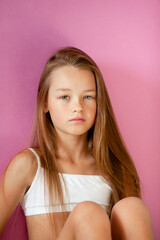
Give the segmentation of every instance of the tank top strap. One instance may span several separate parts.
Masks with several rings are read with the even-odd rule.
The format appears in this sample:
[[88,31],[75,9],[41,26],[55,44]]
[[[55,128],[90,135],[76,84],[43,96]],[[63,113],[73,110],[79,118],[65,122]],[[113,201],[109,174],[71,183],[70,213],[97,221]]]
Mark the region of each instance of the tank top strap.
[[40,158],[36,151],[32,148],[28,148],[29,150],[33,152],[33,153],[36,157],[38,165],[38,170],[41,165],[40,162]]

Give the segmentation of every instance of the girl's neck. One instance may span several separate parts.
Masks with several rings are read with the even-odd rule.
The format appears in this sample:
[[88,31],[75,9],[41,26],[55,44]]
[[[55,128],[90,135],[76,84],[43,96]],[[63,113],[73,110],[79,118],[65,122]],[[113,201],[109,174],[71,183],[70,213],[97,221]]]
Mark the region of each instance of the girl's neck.
[[64,137],[63,139],[59,137],[57,142],[58,152],[59,159],[67,160],[74,164],[78,163],[83,160],[83,159],[87,157],[88,154],[87,149],[87,136],[85,135],[81,135],[83,136],[70,136],[65,139]]

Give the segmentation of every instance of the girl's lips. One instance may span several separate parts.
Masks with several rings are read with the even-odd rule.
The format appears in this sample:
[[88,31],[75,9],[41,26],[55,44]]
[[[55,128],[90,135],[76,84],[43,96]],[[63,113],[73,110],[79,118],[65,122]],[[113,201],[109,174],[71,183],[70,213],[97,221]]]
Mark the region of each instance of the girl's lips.
[[84,119],[80,118],[74,118],[69,121],[81,122],[86,121]]

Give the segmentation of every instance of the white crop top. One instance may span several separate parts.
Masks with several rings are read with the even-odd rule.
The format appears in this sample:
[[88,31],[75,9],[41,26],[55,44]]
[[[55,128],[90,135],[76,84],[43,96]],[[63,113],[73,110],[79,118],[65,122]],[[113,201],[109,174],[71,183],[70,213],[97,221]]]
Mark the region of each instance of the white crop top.
[[[86,175],[72,174],[62,173],[67,187],[68,195],[66,193],[64,184],[61,178],[62,178],[61,173],[59,175],[61,180],[64,197],[64,201],[65,207],[67,212],[71,212],[76,205],[81,202],[86,201],[92,201],[97,203],[103,207],[107,212],[109,211],[111,194],[112,194],[112,190],[110,186],[106,182],[102,176],[98,175]],[[44,182],[44,168],[42,168],[40,163],[40,159],[36,151],[31,148],[29,148],[35,155],[37,159],[38,165],[37,171],[34,179],[29,189],[24,196],[21,202],[22,207],[24,211],[25,216],[29,216],[33,215],[57,212],[62,212],[59,202],[54,202],[53,206],[49,207],[49,199],[48,194],[45,186],[48,186]]]

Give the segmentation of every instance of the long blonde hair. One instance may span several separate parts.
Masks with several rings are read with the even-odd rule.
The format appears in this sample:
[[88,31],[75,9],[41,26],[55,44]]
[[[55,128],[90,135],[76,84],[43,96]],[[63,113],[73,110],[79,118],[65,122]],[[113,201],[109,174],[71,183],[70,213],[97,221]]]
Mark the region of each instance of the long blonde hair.
[[58,174],[59,170],[55,160],[58,156],[56,142],[56,133],[49,114],[44,112],[44,107],[47,101],[49,87],[50,85],[50,74],[56,69],[67,65],[76,67],[77,68],[86,69],[92,71],[94,75],[96,83],[97,95],[97,111],[94,125],[88,132],[88,151],[94,158],[99,171],[104,178],[109,181],[112,186],[113,191],[111,208],[119,200],[128,196],[133,196],[140,197],[140,189],[139,178],[133,162],[122,140],[116,122],[107,90],[101,73],[95,62],[85,53],[79,49],[71,47],[67,47],[59,50],[50,57],[47,62],[42,73],[39,84],[37,98],[37,115],[34,139],[32,142],[32,146],[39,146],[41,163],[45,170],[51,202],[53,200],[52,196],[54,191],[54,197],[59,198],[61,205],[63,205],[63,194],[60,179]]

